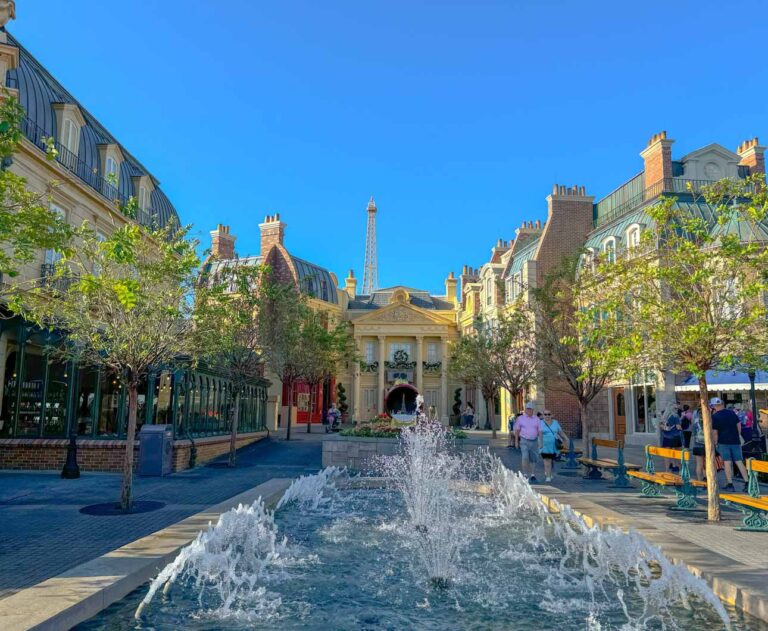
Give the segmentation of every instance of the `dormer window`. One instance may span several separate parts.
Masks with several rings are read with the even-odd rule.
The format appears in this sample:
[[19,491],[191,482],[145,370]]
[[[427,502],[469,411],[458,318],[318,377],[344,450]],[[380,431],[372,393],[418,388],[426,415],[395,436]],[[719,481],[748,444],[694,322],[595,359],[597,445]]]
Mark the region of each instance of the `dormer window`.
[[78,141],[79,130],[73,121],[69,118],[65,118],[62,133],[61,143],[64,147],[74,154],[76,154]]
[[610,237],[603,242],[603,254],[605,258],[608,263],[615,263],[616,259],[616,241],[614,237]]
[[632,225],[627,231],[627,245],[628,249],[633,249],[639,247],[640,243],[640,227],[637,225]]
[[141,211],[147,211],[149,204],[149,196],[147,188],[144,186],[139,186],[138,205]]
[[118,176],[117,163],[112,156],[108,156],[106,159],[105,168],[105,176],[112,185],[116,186],[118,181]]

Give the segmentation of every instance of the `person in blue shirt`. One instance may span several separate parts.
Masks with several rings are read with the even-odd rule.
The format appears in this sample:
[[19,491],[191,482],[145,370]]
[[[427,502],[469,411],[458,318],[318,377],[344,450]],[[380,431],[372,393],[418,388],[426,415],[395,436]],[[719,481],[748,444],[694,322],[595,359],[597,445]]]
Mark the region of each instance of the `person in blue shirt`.
[[558,421],[553,418],[552,414],[549,410],[545,410],[540,421],[539,444],[539,450],[544,464],[545,482],[551,482],[553,462],[558,455],[557,440],[558,438],[566,443],[568,438]]

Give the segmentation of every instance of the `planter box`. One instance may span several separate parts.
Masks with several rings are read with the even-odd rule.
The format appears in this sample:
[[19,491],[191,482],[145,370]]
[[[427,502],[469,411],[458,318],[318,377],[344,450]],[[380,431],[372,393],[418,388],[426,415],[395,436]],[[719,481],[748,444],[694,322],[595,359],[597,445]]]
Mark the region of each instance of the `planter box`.
[[[400,438],[382,438],[339,436],[332,436],[322,442],[322,467],[330,466],[345,467],[354,471],[366,471],[370,465],[371,458],[377,456],[397,455],[400,450]],[[454,440],[454,444],[457,451],[468,452],[488,446],[488,439],[467,438]]]

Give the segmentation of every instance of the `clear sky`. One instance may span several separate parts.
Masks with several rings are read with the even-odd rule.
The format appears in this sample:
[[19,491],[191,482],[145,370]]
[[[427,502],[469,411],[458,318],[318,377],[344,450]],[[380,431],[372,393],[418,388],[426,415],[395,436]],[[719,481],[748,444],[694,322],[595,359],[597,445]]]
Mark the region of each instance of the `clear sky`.
[[523,220],[546,219],[546,197],[554,183],[586,185],[588,193],[601,197],[642,169],[640,153],[651,135],[665,128],[675,140],[675,157],[715,141],[733,150],[743,140],[758,134],[768,141],[766,54],[768,3],[760,1],[566,1],[258,0],[17,0],[17,19],[8,28],[158,179],[183,218],[206,245],[217,221],[231,225],[240,255],[258,252],[258,224],[267,213],[280,212],[288,226],[286,244],[295,255],[328,267],[342,279],[351,266],[362,277],[367,200],[374,194],[378,207],[379,285],[405,284],[442,293],[446,273],[485,262],[497,238],[510,238]]

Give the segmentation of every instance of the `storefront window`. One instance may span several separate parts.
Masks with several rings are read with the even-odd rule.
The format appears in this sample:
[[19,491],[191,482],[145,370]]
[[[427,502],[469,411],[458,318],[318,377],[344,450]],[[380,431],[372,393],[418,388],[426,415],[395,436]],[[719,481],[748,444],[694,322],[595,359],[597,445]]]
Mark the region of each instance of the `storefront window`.
[[97,435],[103,437],[108,436],[113,437],[117,437],[120,424],[120,400],[122,392],[122,387],[117,378],[117,376],[114,372],[105,370],[101,374],[100,399],[99,415],[97,425]]
[[4,372],[2,407],[0,410],[0,436],[4,437],[8,437],[13,435],[16,400],[18,381],[16,372],[17,366],[18,348],[14,341],[7,344]]
[[94,368],[82,368],[78,370],[77,385],[77,397],[75,403],[75,409],[74,413],[77,426],[77,432],[79,436],[91,436],[93,432],[93,420],[95,416],[96,392],[98,381],[98,370]]
[[168,372],[163,372],[155,381],[154,414],[155,424],[171,424],[171,406],[173,389],[172,388],[172,373]]
[[45,359],[42,354],[42,348],[32,344],[27,344],[24,350],[23,357],[20,385],[17,428],[16,435],[20,437],[29,436],[38,436],[40,431],[43,401],[43,391],[45,372]]
[[635,406],[635,432],[640,433],[653,433],[657,430],[654,424],[655,408],[655,390],[654,386],[648,385],[634,387],[636,408]]
[[44,424],[43,431],[43,436],[65,436],[67,428],[67,398],[70,380],[69,363],[59,361],[49,360],[48,369],[48,375],[46,383]]

